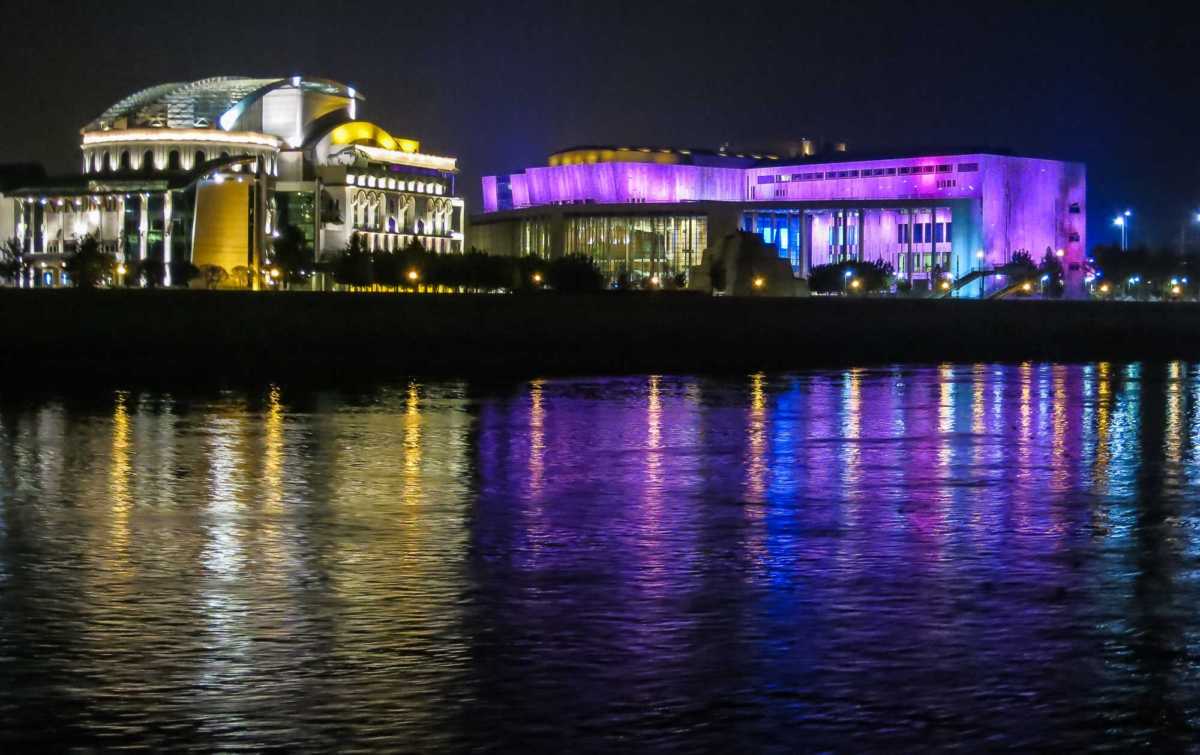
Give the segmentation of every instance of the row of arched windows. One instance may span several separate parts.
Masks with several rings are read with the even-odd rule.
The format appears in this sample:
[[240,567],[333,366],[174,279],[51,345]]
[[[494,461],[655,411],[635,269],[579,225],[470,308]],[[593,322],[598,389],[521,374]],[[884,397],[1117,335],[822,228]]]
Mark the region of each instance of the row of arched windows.
[[[131,151],[123,150],[117,154],[107,151],[93,153],[90,157],[85,157],[84,173],[98,173],[129,172],[134,170]],[[188,169],[193,169],[212,159],[225,159],[232,156],[228,151],[221,151],[218,156],[211,156],[203,150],[196,150],[192,155],[192,162]],[[170,171],[178,171],[184,168],[181,150],[170,150],[163,169]],[[151,172],[156,169],[154,150],[144,150],[137,168],[144,172]],[[273,173],[275,169],[273,160],[267,158],[266,166]]]

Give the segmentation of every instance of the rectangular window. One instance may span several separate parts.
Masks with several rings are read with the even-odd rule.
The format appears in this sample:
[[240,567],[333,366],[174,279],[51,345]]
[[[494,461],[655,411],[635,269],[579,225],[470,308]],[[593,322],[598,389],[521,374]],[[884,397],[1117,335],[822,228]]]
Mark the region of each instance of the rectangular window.
[[939,223],[934,225],[934,243],[941,243],[945,241],[944,232],[944,224]]
[[959,173],[967,172],[978,172],[978,163],[965,163],[957,165],[957,169]]
[[759,185],[773,183],[775,179],[774,176],[768,175],[761,175],[756,179]]
[[923,224],[914,224],[913,231],[913,243],[923,243]]
[[1069,214],[1081,214],[1081,207],[1079,203],[1072,203],[1069,207]]
[[932,223],[924,223],[924,235],[925,243],[929,243],[933,241],[933,234]]
[[909,175],[912,170],[908,167],[901,167],[898,169],[899,175]]
[[948,173],[953,171],[953,166],[949,165],[938,165],[936,169],[938,173]]
[[847,176],[851,178],[855,178],[859,177],[860,174],[858,170],[852,170],[847,172]]
[[1076,243],[1080,241],[1080,233],[1069,233],[1069,241],[1072,242],[1076,242]]

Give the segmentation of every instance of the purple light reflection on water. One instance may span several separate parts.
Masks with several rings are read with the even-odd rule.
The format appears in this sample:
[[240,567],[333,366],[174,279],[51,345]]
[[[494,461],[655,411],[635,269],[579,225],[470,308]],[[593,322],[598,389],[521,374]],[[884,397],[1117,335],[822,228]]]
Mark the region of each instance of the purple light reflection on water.
[[1200,709],[1199,581],[1200,365],[1022,364],[855,369],[726,379],[661,376],[538,381],[499,388],[430,381],[351,394],[231,393],[197,399],[146,392],[121,393],[109,404],[57,399],[1,407],[0,416],[0,707],[10,714],[0,744],[101,745],[342,746],[352,743],[406,750],[548,749],[701,751],[913,748],[950,745],[1039,749],[1091,745],[1172,749],[1193,742]]

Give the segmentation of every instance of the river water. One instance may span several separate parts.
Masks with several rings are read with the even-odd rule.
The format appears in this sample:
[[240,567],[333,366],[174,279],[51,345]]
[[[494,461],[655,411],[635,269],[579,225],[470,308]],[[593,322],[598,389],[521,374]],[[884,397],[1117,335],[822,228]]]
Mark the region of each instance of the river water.
[[1191,746],[1200,724],[1200,365],[1100,363],[899,367],[721,378],[660,376],[550,380],[507,385],[422,381],[333,393],[267,388],[209,393],[130,390],[65,396],[0,395],[0,749],[43,747],[457,751],[697,752],[1094,747],[1159,750]]

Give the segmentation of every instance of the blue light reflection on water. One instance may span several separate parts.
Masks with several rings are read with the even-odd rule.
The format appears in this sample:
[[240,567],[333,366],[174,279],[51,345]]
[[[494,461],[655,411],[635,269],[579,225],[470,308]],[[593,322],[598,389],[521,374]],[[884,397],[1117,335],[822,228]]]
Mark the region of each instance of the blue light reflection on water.
[[1197,722],[1197,487],[1200,482],[1200,369],[1195,364],[1096,364],[898,366],[723,379],[663,376],[539,381],[504,387],[419,381],[356,393],[236,392],[207,396],[125,391],[111,395],[0,402],[0,697],[1,743],[166,746],[197,738],[221,747],[270,744],[448,749],[638,745],[664,750],[872,748],[950,744],[1173,746],[1192,742]]

